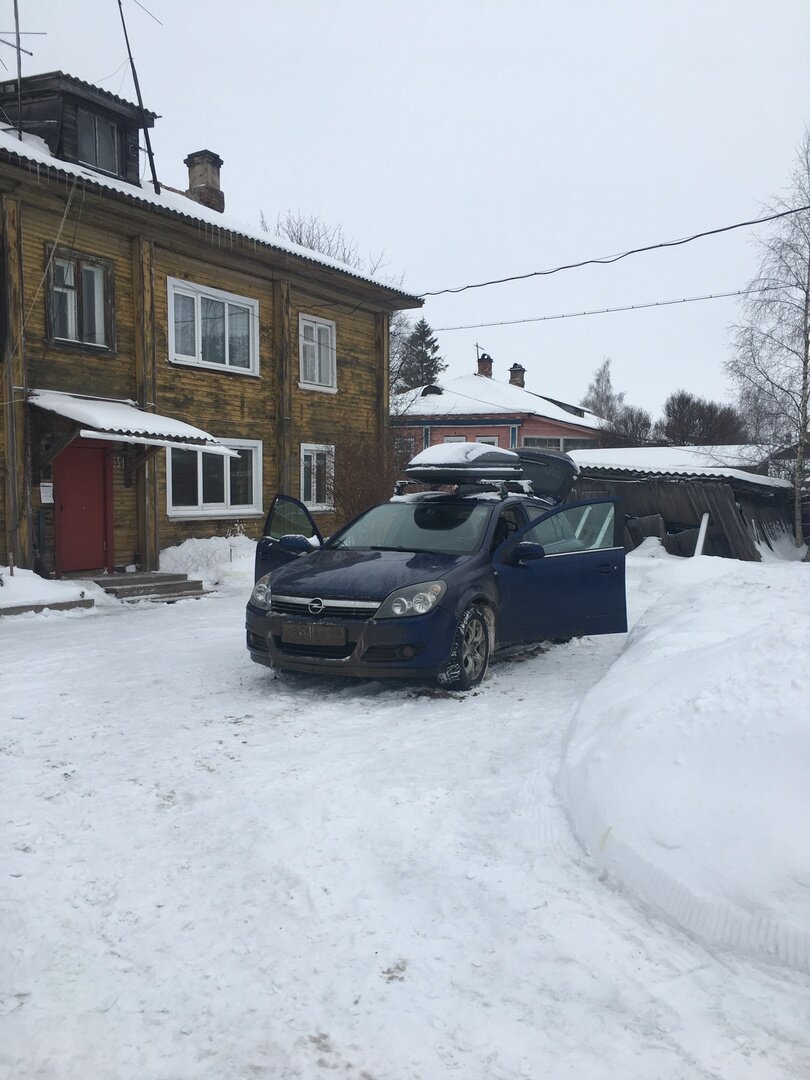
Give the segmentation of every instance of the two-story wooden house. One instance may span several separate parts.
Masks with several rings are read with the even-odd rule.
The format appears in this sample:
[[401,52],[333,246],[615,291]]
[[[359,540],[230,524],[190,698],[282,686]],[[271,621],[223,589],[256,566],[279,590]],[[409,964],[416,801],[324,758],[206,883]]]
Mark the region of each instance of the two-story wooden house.
[[142,188],[139,136],[156,116],[97,87],[58,72],[0,83],[0,107],[9,126],[0,133],[0,199],[2,318],[0,361],[0,559],[58,574],[121,567],[157,568],[160,549],[192,536],[211,536],[240,526],[257,536],[268,500],[277,489],[298,496],[317,513],[328,515],[335,447],[356,435],[382,442],[388,414],[388,321],[393,311],[422,302],[325,257],[227,220],[220,182],[221,158],[208,150],[188,155],[189,189]]

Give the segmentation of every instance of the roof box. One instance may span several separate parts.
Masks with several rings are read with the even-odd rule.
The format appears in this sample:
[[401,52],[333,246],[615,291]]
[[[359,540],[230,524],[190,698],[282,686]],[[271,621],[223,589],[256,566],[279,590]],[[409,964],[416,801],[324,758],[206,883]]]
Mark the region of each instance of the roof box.
[[404,471],[408,479],[427,484],[456,484],[495,481],[521,480],[524,474],[521,463],[516,453],[484,443],[458,442],[431,446],[414,457]]

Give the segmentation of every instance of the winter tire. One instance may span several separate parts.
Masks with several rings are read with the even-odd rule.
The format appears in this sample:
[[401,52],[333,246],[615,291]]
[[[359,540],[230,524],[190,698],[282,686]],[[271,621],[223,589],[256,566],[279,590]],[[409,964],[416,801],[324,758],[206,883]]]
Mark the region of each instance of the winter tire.
[[459,621],[449,659],[437,678],[439,684],[448,689],[466,691],[480,684],[487,672],[490,658],[491,640],[490,626],[486,617],[480,609],[471,606],[465,610]]

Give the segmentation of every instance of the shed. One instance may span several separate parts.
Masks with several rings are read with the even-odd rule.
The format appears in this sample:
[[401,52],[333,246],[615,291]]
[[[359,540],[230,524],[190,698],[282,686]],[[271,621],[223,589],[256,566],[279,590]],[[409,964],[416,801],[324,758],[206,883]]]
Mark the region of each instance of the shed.
[[658,536],[670,554],[693,555],[703,514],[710,516],[704,553],[750,561],[760,561],[762,544],[772,549],[791,536],[790,502],[792,487],[789,481],[767,475],[767,461],[757,446],[692,446],[666,447],[610,448],[571,451],[570,455],[578,466],[577,497],[585,499],[610,494],[622,497],[626,517],[625,546],[631,551],[647,536]]

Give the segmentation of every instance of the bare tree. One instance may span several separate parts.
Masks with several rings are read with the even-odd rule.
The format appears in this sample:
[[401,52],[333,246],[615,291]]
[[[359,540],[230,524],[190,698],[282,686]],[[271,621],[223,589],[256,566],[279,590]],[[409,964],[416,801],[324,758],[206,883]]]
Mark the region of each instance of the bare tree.
[[597,416],[606,421],[613,421],[623,406],[625,396],[625,392],[616,392],[613,388],[610,370],[611,359],[607,356],[603,362],[596,370],[587,392],[580,404],[591,411]]
[[317,215],[307,217],[300,212],[288,210],[277,216],[275,227],[271,227],[264,215],[260,212],[260,224],[262,229],[301,247],[315,251],[334,259],[357,271],[372,276],[385,268],[384,251],[364,258],[359,254],[357,242],[346,235],[341,225],[330,226]]
[[642,446],[650,443],[653,429],[653,424],[651,414],[642,408],[634,406],[622,406],[610,421],[602,426],[599,433],[599,442],[602,447],[633,447]]
[[727,445],[748,442],[748,435],[743,418],[738,410],[729,405],[704,399],[683,390],[679,390],[669,395],[664,405],[664,416],[655,426],[654,437],[665,445]]
[[799,148],[787,198],[776,200],[769,209],[774,213],[788,212],[771,225],[771,234],[760,241],[761,254],[758,275],[749,285],[744,303],[744,319],[735,329],[734,353],[726,369],[742,392],[747,392],[775,423],[775,432],[786,434],[796,449],[794,488],[794,528],[797,547],[803,543],[801,502],[804,483],[808,436],[808,401],[810,397],[810,131],[806,131]]

